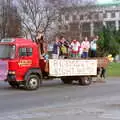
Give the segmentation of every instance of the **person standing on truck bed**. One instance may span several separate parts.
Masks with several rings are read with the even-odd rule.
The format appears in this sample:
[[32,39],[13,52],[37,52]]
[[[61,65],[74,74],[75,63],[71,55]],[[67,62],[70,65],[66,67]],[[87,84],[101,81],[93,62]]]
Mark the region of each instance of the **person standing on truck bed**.
[[44,52],[44,36],[42,31],[38,31],[36,37],[36,43],[39,44],[40,50],[40,51],[41,56]]
[[91,57],[97,57],[97,53],[96,55],[97,49],[97,44],[98,36],[94,37],[90,44]]
[[69,40],[66,40],[62,35],[60,38],[60,58],[67,58],[68,57],[68,53],[70,45],[68,41]]
[[88,54],[90,46],[90,44],[88,40],[88,37],[85,37],[84,41],[81,43],[81,46],[83,50],[82,58],[88,58]]
[[77,58],[79,55],[80,46],[80,42],[78,40],[74,39],[71,43],[71,53],[72,57]]
[[52,57],[54,59],[58,59],[60,54],[60,40],[57,36],[54,44],[53,44]]
[[46,39],[43,44],[43,51],[44,53],[42,55],[45,59],[46,60],[50,59],[49,58],[48,47],[48,43]]

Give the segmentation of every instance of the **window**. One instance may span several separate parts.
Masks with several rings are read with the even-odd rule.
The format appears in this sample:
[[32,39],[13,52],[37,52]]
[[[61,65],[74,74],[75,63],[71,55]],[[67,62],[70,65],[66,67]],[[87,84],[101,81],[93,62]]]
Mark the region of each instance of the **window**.
[[115,13],[113,11],[111,14],[111,18],[115,18]]
[[2,44],[0,46],[0,58],[3,59],[1,58],[6,59],[14,59],[15,58],[15,54],[16,50],[15,52],[16,48],[14,45],[10,45]]
[[88,36],[90,36],[90,23],[83,23],[82,26],[82,35],[83,37]]
[[101,22],[94,22],[94,34],[98,34],[102,29],[103,27],[103,23]]
[[95,19],[99,19],[99,14],[97,12],[94,16]]
[[90,23],[83,23],[82,26],[82,31],[90,31]]
[[60,31],[62,28],[63,27],[59,25],[58,27]]
[[84,18],[84,16],[82,14],[80,17],[80,20],[83,20]]
[[65,30],[68,30],[68,26],[66,25],[64,26]]
[[32,48],[28,48],[26,49],[27,53],[27,56],[32,56]]
[[77,16],[75,15],[73,15],[73,21],[76,20],[77,20]]
[[115,21],[107,21],[106,23],[107,27],[111,29],[111,30],[115,30]]
[[88,18],[88,19],[92,19],[92,17],[89,13]]
[[77,23],[70,23],[70,29],[71,31],[76,30],[80,29],[79,28],[78,25],[80,24],[76,22]]
[[86,13],[84,16],[85,21],[86,20],[88,19],[88,15]]
[[19,51],[19,56],[32,56],[32,48],[20,48]]
[[66,15],[65,17],[65,21],[66,19],[68,22],[69,18],[69,15]]
[[107,18],[107,13],[104,13],[103,16],[105,18]]

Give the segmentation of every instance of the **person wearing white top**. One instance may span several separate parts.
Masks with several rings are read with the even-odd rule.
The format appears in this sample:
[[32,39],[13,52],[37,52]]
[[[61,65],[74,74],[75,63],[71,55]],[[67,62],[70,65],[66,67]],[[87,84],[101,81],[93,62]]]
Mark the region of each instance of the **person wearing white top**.
[[87,37],[85,37],[85,39],[81,44],[82,49],[83,51],[82,58],[88,58],[88,54],[90,46],[90,44]]
[[97,43],[97,39],[95,38],[91,41],[90,45],[91,55],[91,57],[96,57],[97,45],[96,41]]
[[80,45],[79,41],[75,40],[74,39],[71,43],[71,47],[72,57],[78,57]]

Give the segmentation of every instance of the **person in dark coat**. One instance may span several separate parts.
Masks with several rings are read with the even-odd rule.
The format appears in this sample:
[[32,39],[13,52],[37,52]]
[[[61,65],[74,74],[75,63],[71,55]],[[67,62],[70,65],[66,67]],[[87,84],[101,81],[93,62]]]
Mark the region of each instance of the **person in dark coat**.
[[54,59],[58,59],[60,54],[60,45],[59,38],[57,36],[54,44],[53,44],[52,57]]

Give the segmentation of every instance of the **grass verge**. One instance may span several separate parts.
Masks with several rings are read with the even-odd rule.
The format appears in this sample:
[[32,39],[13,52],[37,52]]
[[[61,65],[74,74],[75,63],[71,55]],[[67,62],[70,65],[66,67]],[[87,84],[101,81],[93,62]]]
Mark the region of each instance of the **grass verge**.
[[120,77],[120,63],[117,63],[114,62],[110,63],[107,69],[107,76],[116,77]]

